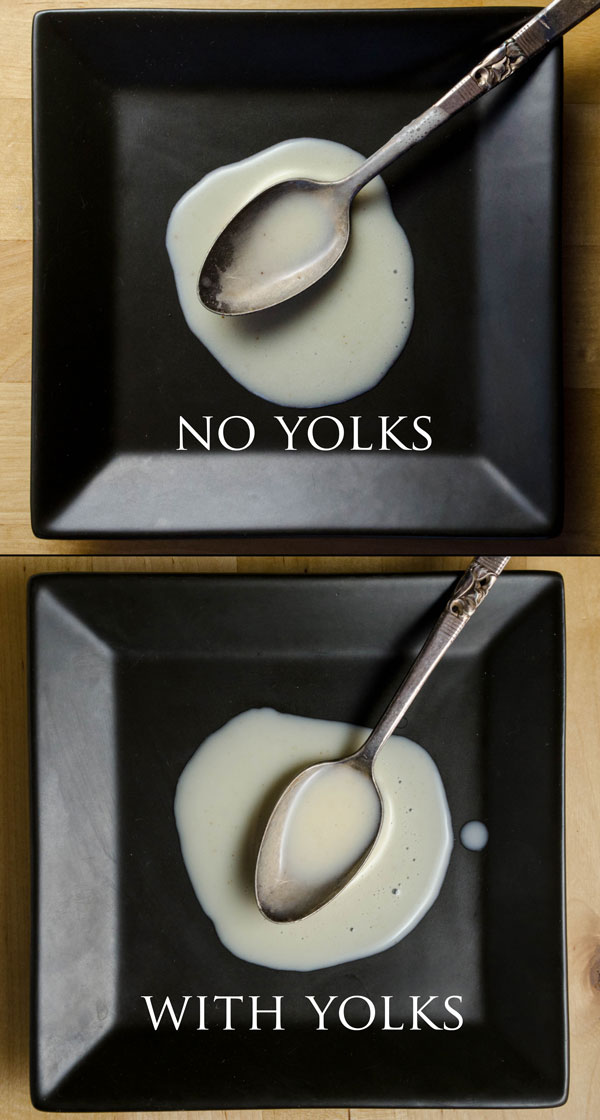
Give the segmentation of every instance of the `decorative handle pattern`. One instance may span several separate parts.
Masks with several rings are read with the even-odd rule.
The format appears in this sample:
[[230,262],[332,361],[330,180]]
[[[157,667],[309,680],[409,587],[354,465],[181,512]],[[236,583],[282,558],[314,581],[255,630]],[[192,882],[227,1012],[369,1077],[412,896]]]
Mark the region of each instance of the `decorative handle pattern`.
[[447,610],[458,619],[468,619],[484,599],[508,560],[508,557],[477,557],[471,564],[457,584],[452,598],[447,605]]
[[488,91],[511,75],[522,65],[527,61],[527,56],[513,38],[506,41],[503,45],[492,52],[470,72],[470,76],[474,79],[482,91]]
[[600,0],[554,0],[520,27],[511,37],[501,44],[468,73],[465,77],[435,104],[450,116],[496,86],[516,72],[524,63],[533,58],[582,20],[600,7]]

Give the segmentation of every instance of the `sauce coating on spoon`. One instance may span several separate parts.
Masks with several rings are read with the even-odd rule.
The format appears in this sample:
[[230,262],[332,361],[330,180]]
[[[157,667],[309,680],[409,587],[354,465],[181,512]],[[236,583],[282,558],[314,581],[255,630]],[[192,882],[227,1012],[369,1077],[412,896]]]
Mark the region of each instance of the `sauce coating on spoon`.
[[201,271],[198,292],[203,303],[213,312],[227,314],[251,313],[279,304],[310,285],[311,266],[318,261],[330,260],[332,265],[339,256],[337,233],[339,218],[333,205],[332,191],[311,180],[292,180],[269,189],[243,210],[225,230],[213,248]]
[[[289,407],[318,407],[349,399],[377,385],[406,344],[413,320],[413,261],[407,238],[396,219],[383,180],[376,179],[361,191],[352,208],[352,240],[343,258],[323,280],[287,303],[247,316],[221,317],[204,307],[198,295],[199,271],[216,237],[240,209],[264,189],[291,178],[336,179],[352,171],[363,158],[345,146],[325,140],[301,139],[281,143],[245,160],[213,171],[187,192],[177,203],[168,222],[166,244],[175,276],[178,298],[188,326],[235,379],[259,397]],[[306,198],[287,199],[285,213],[274,212],[272,230],[263,231],[267,257],[274,250],[280,254],[279,267],[290,268],[291,255],[306,237],[322,237],[321,220],[307,219]],[[282,219],[288,229],[285,239],[280,236]],[[248,252],[262,252],[260,246],[249,247]]]
[[379,797],[368,775],[351,766],[342,766],[324,770],[312,776],[292,803],[288,816],[282,840],[282,869],[286,877],[311,887],[328,885],[349,870],[373,842],[379,826],[381,814]]

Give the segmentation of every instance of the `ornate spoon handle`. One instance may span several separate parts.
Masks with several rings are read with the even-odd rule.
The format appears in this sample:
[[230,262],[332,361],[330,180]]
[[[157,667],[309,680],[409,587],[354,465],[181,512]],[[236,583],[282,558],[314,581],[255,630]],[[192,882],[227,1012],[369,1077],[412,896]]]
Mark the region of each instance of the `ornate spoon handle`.
[[600,7],[600,0],[555,0],[539,12],[492,52],[426,111],[409,123],[378,150],[344,181],[352,197],[372,178],[386,167],[401,154],[409,149],[456,113],[512,75],[515,71],[586,17]]
[[436,103],[450,115],[509,77],[521,66],[555,41],[587,16],[600,7],[600,0],[554,0],[550,4],[535,15],[502,44],[492,52],[465,77]]
[[394,731],[401,719],[437,664],[460,633],[488,593],[509,560],[509,556],[497,557],[481,556],[474,559],[458,581],[451,597],[404,680],[383,715],[354,759],[370,765],[379,749]]

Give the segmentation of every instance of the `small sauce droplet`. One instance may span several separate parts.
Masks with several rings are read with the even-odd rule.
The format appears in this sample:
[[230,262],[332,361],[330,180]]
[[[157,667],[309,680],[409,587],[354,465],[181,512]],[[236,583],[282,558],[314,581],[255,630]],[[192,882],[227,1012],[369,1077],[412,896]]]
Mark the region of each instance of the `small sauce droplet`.
[[487,844],[489,836],[487,827],[482,821],[476,820],[471,820],[462,827],[460,834],[460,838],[461,842],[466,849],[474,851],[481,851]]

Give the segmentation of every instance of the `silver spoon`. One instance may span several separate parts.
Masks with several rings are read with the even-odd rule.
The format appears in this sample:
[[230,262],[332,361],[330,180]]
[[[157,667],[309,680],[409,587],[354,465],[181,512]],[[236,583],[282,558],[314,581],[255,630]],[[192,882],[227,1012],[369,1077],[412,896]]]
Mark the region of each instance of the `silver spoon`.
[[[456,584],[452,596],[419,653],[412,667],[381,718],[360,749],[346,758],[314,765],[301,772],[287,787],[275,805],[266,827],[258,853],[255,877],[255,892],[259,907],[266,917],[278,922],[298,920],[317,910],[337,894],[354,876],[369,854],[379,834],[383,812],[383,803],[372,770],[376,754],[393,732],[435,667],[470,619],[511,557],[476,557]],[[364,851],[343,873],[315,886],[291,876],[284,857],[284,835],[293,805],[306,789],[307,785],[325,773],[329,774],[339,767],[353,767],[372,782],[379,799],[379,826]]]
[[[312,285],[332,268],[347,247],[350,230],[350,208],[355,195],[375,176],[402,154],[463,108],[497,85],[600,6],[600,0],[555,0],[527,22],[511,37],[489,55],[431,107],[407,125],[352,173],[339,181],[328,183],[307,179],[292,179],[269,188],[250,201],[231,221],[217,239],[204,262],[198,282],[198,296],[207,308],[220,315],[239,315],[265,309],[289,299]],[[306,235],[286,246],[286,238],[281,231],[292,227],[291,208],[302,206],[301,228]],[[277,246],[278,264],[270,263],[267,237]]]

